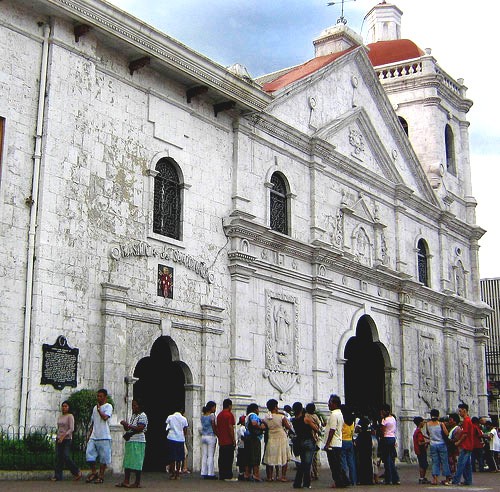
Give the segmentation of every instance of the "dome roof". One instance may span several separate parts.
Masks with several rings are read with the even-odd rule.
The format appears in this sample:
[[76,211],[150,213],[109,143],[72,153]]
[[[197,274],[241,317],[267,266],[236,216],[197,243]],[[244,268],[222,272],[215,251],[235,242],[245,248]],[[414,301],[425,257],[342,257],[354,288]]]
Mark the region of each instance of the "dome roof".
[[397,39],[395,40],[375,42],[367,45],[370,50],[368,56],[373,66],[378,66],[410,59],[418,58],[426,54],[415,43],[407,39]]

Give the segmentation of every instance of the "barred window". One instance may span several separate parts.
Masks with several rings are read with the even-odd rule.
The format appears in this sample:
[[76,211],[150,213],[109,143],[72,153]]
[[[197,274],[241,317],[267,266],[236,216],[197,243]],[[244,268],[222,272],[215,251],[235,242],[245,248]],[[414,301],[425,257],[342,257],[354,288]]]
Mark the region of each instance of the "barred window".
[[426,286],[429,287],[429,276],[428,259],[429,261],[428,254],[428,249],[426,243],[423,239],[419,239],[417,247],[418,272],[418,280]]
[[287,190],[285,182],[282,176],[278,173],[274,173],[271,178],[271,184],[273,185],[270,191],[270,225],[271,229],[284,234],[288,234],[288,203]]
[[162,235],[176,239],[180,239],[181,199],[180,191],[181,187],[178,172],[172,158],[163,158],[158,161],[156,167],[157,175],[154,179],[154,198],[153,221],[153,232]]

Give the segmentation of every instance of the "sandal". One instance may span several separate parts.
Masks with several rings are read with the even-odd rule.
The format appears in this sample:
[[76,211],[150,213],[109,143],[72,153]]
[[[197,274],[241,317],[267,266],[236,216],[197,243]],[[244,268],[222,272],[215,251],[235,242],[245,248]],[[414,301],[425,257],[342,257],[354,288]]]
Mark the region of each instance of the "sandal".
[[124,488],[128,487],[130,485],[128,484],[123,483],[125,482],[121,482],[116,484],[115,483],[115,487]]
[[99,477],[94,480],[94,484],[103,484],[104,482],[103,478]]
[[77,474],[79,475],[74,476],[73,480],[75,481],[79,481],[82,477],[83,475],[81,471]]
[[98,477],[98,475],[93,473],[92,473],[88,475],[86,479],[86,483],[90,483],[95,481]]

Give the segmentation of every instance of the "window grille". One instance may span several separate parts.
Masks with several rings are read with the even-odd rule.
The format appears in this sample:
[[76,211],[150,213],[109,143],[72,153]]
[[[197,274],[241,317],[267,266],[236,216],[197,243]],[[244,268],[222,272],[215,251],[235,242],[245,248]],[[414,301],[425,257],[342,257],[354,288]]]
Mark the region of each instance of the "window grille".
[[178,173],[171,159],[165,158],[159,161],[156,166],[157,175],[154,181],[154,199],[153,222],[153,232],[162,235],[176,239],[180,239],[180,224],[181,208],[180,185]]
[[272,187],[270,193],[270,225],[271,229],[284,234],[288,234],[288,215],[287,192],[286,186],[284,180],[278,173],[274,173],[271,178]]
[[417,249],[418,269],[418,280],[426,286],[429,287],[428,268],[428,257],[427,248],[424,240],[420,239],[418,243]]

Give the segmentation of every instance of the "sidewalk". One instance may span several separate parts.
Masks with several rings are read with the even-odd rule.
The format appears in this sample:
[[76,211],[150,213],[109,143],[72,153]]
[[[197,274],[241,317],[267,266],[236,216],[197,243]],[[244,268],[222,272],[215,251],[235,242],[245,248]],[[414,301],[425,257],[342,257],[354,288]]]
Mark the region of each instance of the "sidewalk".
[[[243,482],[227,482],[212,480],[201,480],[199,474],[185,476],[179,481],[169,480],[166,474],[156,473],[143,473],[142,487],[150,491],[163,491],[167,490],[193,492],[211,492],[220,491],[224,492],[241,491],[247,492],[262,491],[293,491],[292,483],[268,482],[259,483]],[[401,486],[358,486],[350,488],[358,492],[371,492],[384,490],[415,491],[419,490],[476,491],[500,491],[500,473],[474,473],[473,478],[473,485],[468,487],[418,485],[417,466],[403,464],[398,466],[401,479]],[[0,488],[2,492],[15,491],[46,491],[51,492],[74,491],[117,490],[114,485],[123,477],[117,476],[108,476],[103,485],[87,484],[83,480],[79,482],[74,482],[70,480],[54,483],[49,481],[8,481],[0,482]],[[322,469],[320,480],[312,483],[313,489],[319,491],[331,490],[331,477],[328,469]],[[288,474],[288,479],[293,479],[296,471],[290,470]],[[263,468],[260,476],[264,476]]]

